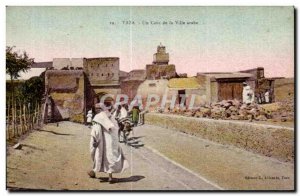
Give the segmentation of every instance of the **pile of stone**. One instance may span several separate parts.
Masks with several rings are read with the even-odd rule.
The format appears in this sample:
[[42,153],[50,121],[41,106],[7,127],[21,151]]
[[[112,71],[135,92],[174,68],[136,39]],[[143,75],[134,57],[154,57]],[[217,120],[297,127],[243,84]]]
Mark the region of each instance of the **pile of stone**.
[[[161,108],[156,112],[167,113],[180,115],[187,116],[202,118],[220,119],[227,120],[245,120],[254,121],[252,120],[261,121],[265,121],[269,119],[278,118],[278,120],[285,121],[281,119],[284,117],[288,119],[292,114],[293,116],[293,112],[287,112],[285,108],[291,108],[290,104],[286,104],[290,107],[284,106],[279,106],[280,110],[272,111],[265,109],[264,105],[259,105],[254,103],[249,105],[244,104],[237,100],[223,100],[223,101],[216,103],[203,105],[197,108],[191,110],[184,108],[178,106],[173,109],[165,109],[163,112]],[[277,117],[280,116],[280,118]]]

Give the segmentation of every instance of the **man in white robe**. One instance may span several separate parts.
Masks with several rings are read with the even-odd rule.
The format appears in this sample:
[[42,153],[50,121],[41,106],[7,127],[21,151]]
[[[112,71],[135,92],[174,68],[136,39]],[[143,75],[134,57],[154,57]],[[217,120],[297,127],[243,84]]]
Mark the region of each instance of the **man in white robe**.
[[265,99],[265,103],[269,103],[270,102],[269,95],[270,95],[268,90],[267,90],[264,95]]
[[90,150],[92,159],[94,164],[92,171],[88,172],[89,176],[93,178],[95,177],[95,172],[104,172],[109,174],[109,182],[111,183],[113,182],[112,173],[118,173],[122,172],[129,167],[128,161],[125,158],[121,148],[120,148],[118,140],[118,125],[114,118],[110,118],[111,116],[110,112],[104,108],[106,107],[100,104],[100,108],[101,112],[96,115],[93,120],[93,126],[91,132]]
[[254,102],[254,93],[250,86],[246,83],[243,83],[243,94],[242,92],[243,103],[250,104]]
[[123,119],[128,117],[128,113],[124,106],[118,105],[117,108],[113,114],[113,117],[116,119]]

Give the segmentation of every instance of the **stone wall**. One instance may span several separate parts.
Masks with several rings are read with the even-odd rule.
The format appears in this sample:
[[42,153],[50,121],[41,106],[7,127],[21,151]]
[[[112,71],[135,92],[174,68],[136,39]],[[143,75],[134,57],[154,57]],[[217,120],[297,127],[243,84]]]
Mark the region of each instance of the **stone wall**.
[[119,84],[119,58],[115,57],[107,57],[105,58],[89,58],[85,59],[84,68],[84,70],[91,84],[91,85],[112,84]]
[[237,147],[257,153],[283,161],[293,162],[294,158],[294,128],[286,128],[277,126],[256,124],[248,122],[239,122],[227,120],[218,120],[199,118],[188,117],[173,115],[154,113],[147,113],[145,116],[145,123],[175,130],[183,132],[216,142],[223,144],[233,145]]
[[209,83],[210,93],[210,103],[214,103],[218,102],[218,82],[214,81],[210,81]]
[[294,101],[294,78],[285,78],[281,79],[276,79],[274,83],[274,94],[275,102],[290,101]]
[[146,78],[146,70],[140,69],[138,70],[133,70],[129,72],[127,80],[139,80],[144,81]]
[[146,78],[149,79],[161,79],[165,77],[166,78],[172,78],[176,76],[176,70],[175,65],[169,64],[171,65],[161,65],[150,64],[146,65]]
[[121,93],[127,95],[128,97],[128,102],[130,103],[136,95],[137,93],[137,91],[141,83],[143,83],[143,81],[139,80],[126,80],[122,81],[120,86],[121,88]]
[[[168,94],[168,80],[162,79],[158,80],[146,80],[142,82],[139,86],[137,90],[137,94],[141,96],[144,105],[145,105],[147,100],[148,95],[154,94],[160,96],[160,100],[161,98],[162,100],[163,95]],[[161,105],[161,99],[156,106],[158,107]],[[171,98],[167,99],[170,100],[171,100]]]
[[52,120],[58,121],[63,120],[69,120],[75,122],[79,122],[83,123],[85,120],[85,79],[83,71],[73,70],[47,70],[45,76],[45,83],[46,91],[51,97],[53,101],[53,110],[54,112]]

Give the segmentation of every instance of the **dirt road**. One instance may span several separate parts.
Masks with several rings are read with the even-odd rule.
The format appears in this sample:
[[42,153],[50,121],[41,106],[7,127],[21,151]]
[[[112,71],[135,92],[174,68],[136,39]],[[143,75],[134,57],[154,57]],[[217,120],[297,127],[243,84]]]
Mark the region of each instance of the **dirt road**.
[[[135,128],[134,137],[141,145],[135,147],[121,145],[126,157],[130,163],[130,168],[122,174],[117,174],[113,177],[118,178],[118,183],[112,184],[106,183],[107,175],[99,172],[96,179],[92,179],[87,176],[87,172],[92,166],[89,153],[89,139],[90,129],[83,125],[69,122],[61,122],[58,127],[54,124],[49,124],[39,131],[34,132],[21,142],[23,146],[22,150],[8,149],[7,166],[7,186],[12,189],[71,190],[189,190],[252,189],[293,189],[294,178],[293,174],[294,164],[285,163],[261,156],[229,146],[222,145],[174,131],[153,126],[145,125]],[[249,177],[259,179],[245,179]]]
[[97,179],[88,178],[87,171],[91,168],[92,164],[89,153],[89,149],[90,129],[82,125],[68,122],[61,122],[57,128],[56,124],[48,124],[42,130],[31,133],[26,139],[21,142],[23,146],[22,150],[9,149],[9,155],[7,159],[7,186],[13,189],[31,189],[54,190],[186,190],[201,189],[210,190],[219,189],[219,187],[211,184],[204,179],[178,166],[172,162],[144,147],[136,148],[128,146],[122,145],[123,152],[130,163],[130,168],[122,174],[116,174],[114,177],[118,178],[118,183],[112,184],[105,182],[107,175],[103,173],[97,173]]

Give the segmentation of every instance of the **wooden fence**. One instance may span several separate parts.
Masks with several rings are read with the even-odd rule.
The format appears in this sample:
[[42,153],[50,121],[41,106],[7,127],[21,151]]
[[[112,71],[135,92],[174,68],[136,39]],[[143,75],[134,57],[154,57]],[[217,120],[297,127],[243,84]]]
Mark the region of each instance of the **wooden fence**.
[[8,140],[10,139],[19,137],[24,134],[31,130],[35,129],[41,126],[42,122],[41,104],[37,102],[35,103],[26,103],[21,101],[13,102],[11,98],[7,98],[6,111],[6,139]]

